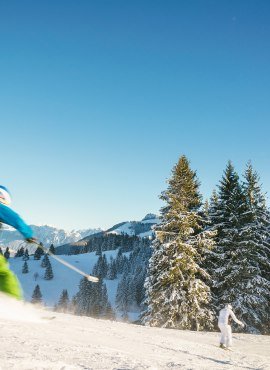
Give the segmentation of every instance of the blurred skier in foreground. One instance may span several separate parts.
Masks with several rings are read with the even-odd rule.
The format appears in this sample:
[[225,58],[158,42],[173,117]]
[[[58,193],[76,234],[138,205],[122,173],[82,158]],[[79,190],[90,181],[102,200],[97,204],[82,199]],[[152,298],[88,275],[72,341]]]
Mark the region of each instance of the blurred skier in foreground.
[[232,346],[232,333],[231,326],[229,323],[229,318],[232,318],[235,322],[243,327],[244,327],[244,325],[241,321],[237,319],[233,311],[232,310],[232,306],[228,303],[224,308],[220,310],[219,314],[218,325],[221,332],[220,347],[220,348],[227,349]]
[[[19,215],[9,208],[11,201],[11,197],[8,189],[0,185],[0,230],[2,222],[3,223],[11,226],[18,230],[24,237],[26,241],[30,243],[37,241],[33,236],[33,232],[31,228],[23,221]],[[9,270],[8,264],[5,258],[0,254],[0,291],[19,299],[22,298],[21,288],[18,280],[11,270]]]

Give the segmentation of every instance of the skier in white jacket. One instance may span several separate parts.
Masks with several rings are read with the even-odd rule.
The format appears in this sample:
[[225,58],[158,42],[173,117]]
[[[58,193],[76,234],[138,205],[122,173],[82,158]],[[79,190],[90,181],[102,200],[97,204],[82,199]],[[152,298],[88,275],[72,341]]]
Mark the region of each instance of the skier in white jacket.
[[224,349],[225,349],[229,348],[232,344],[232,333],[231,326],[229,323],[229,319],[230,317],[237,323],[243,327],[244,327],[244,325],[241,321],[237,319],[233,311],[232,312],[232,307],[229,303],[224,308],[220,310],[219,314],[218,325],[221,332],[220,347]]

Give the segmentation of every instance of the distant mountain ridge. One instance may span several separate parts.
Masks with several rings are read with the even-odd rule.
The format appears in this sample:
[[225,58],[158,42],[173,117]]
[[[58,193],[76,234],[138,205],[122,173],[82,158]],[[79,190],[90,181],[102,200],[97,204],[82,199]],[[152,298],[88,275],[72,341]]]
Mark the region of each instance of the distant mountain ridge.
[[[95,229],[74,230],[68,231],[47,225],[38,226],[36,225],[30,225],[34,232],[35,237],[46,246],[53,244],[62,253],[66,253],[70,246],[84,246],[89,238],[96,236],[107,234],[118,234],[116,235],[126,234],[130,236],[149,237],[153,234],[153,226],[161,221],[156,214],[149,213],[140,221],[126,221],[117,224],[105,231],[99,228]],[[8,247],[12,250],[15,251],[22,246],[26,247],[26,245],[20,233],[12,228],[8,227],[0,228],[0,244],[3,248]],[[36,248],[36,246],[28,244],[27,247],[31,254]]]
[[105,231],[101,231],[95,234],[89,235],[75,242],[68,243],[57,247],[57,254],[73,254],[75,249],[81,249],[87,246],[92,238],[101,238],[105,235],[111,234],[120,235],[137,236],[142,238],[147,237],[152,237],[154,233],[153,227],[160,222],[159,218],[156,214],[149,213],[140,221],[128,221],[122,222],[117,224]]
[[[66,230],[47,225],[38,226],[34,225],[30,225],[34,232],[35,237],[40,241],[46,246],[53,244],[57,246],[67,243],[74,242],[83,238],[86,236],[97,233],[103,230],[99,229],[89,229],[66,231]],[[25,243],[21,234],[17,231],[9,227],[5,227],[0,230],[0,244],[2,247],[8,247],[12,250],[16,250]],[[27,247],[30,253],[37,248],[34,245],[32,246],[28,243]]]

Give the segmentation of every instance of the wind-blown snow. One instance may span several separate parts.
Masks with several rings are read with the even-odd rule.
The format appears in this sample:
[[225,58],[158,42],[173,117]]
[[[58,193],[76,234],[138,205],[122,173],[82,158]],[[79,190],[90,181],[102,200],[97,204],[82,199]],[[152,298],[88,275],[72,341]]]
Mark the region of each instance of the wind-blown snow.
[[[101,370],[162,369],[212,369],[216,370],[223,369],[256,369],[265,370],[269,369],[270,357],[270,341],[269,336],[261,336],[238,334],[234,336],[234,348],[232,352],[223,350],[218,348],[218,333],[194,332],[145,327],[122,323],[75,316],[66,314],[52,313],[57,317],[53,320],[27,321],[19,321],[0,316],[0,345],[1,370],[9,369],[26,370],[38,369],[67,370],[97,369]],[[48,311],[36,310],[39,317],[48,317]],[[22,318],[29,308],[22,306],[21,312]],[[0,305],[10,305],[7,301],[0,301]]]
[[28,322],[42,322],[40,314],[35,307],[31,304],[26,302],[22,302],[16,299],[12,298],[7,295],[0,293],[0,321],[3,320],[21,321]]

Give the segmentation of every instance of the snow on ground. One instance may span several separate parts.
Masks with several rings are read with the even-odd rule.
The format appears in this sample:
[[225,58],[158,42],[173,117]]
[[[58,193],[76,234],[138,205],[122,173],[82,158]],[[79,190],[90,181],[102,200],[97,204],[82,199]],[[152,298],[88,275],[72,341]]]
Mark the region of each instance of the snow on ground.
[[[234,346],[233,351],[226,351],[218,348],[218,333],[181,331],[139,326],[129,324],[56,313],[54,320],[46,320],[51,313],[43,310],[36,310],[33,321],[20,321],[7,318],[4,312],[0,317],[0,366],[1,370],[13,369],[20,370],[45,369],[60,370],[95,370],[168,369],[198,369],[217,370],[256,369],[265,370],[270,369],[270,336],[260,336],[240,334],[234,335]],[[20,314],[23,318],[29,307],[21,306]],[[9,306],[9,301],[0,299],[0,306],[4,305]],[[40,318],[39,322],[35,320],[37,312]]]
[[135,233],[133,227],[132,222],[127,222],[117,228],[113,229],[113,230],[108,232],[108,234],[118,234],[116,235],[124,234],[131,235],[129,236],[135,235]]
[[[10,267],[18,277],[23,288],[25,300],[30,301],[35,287],[38,283],[41,290],[43,302],[48,306],[54,306],[58,301],[63,289],[67,289],[70,299],[78,292],[78,287],[82,276],[63,265],[49,256],[54,276],[53,280],[44,280],[45,269],[40,266],[43,257],[39,260],[34,260],[32,255],[30,258],[27,262],[29,269],[29,273],[26,274],[22,274],[22,268],[24,261],[20,258],[10,258],[9,261]],[[64,260],[75,266],[86,273],[91,273],[94,266],[98,259],[98,257],[94,252],[84,254],[59,256]],[[112,280],[104,280],[107,286],[109,299],[114,308],[115,302],[115,298],[117,286],[119,279]],[[114,259],[117,254],[117,250],[107,251],[102,253],[106,255],[108,263],[111,255]],[[38,277],[35,281],[34,277],[34,273],[38,273]]]
[[[11,269],[17,276],[21,284],[23,291],[25,300],[30,302],[31,300],[34,288],[38,284],[41,290],[43,303],[48,307],[54,307],[58,302],[63,289],[67,289],[70,299],[78,292],[79,284],[82,276],[58,262],[49,256],[54,276],[53,280],[44,280],[45,268],[40,267],[43,257],[39,260],[34,260],[32,255],[30,258],[27,262],[29,269],[29,273],[25,274],[22,273],[22,267],[24,263],[21,257],[13,258],[9,258],[9,264]],[[86,273],[91,273],[94,266],[98,259],[98,257],[95,252],[76,255],[64,255],[58,256],[64,260],[75,266]],[[122,312],[119,312],[116,308],[116,296],[118,284],[121,278],[120,274],[117,279],[111,280],[105,279],[103,280],[106,285],[109,301],[116,314],[117,319],[121,321]],[[110,261],[110,257],[116,258],[119,249],[103,252],[106,256],[108,262]],[[128,316],[131,322],[132,321],[138,320],[140,312],[136,310],[133,312],[128,312]],[[122,253],[128,258],[131,252]],[[38,273],[38,277],[35,281],[34,274]]]

